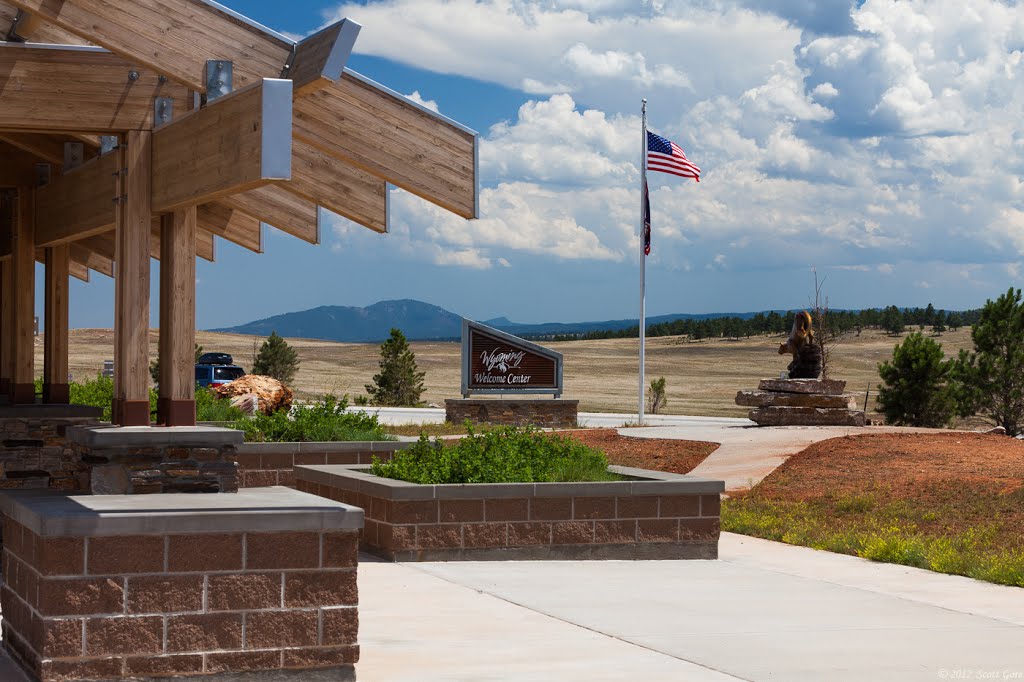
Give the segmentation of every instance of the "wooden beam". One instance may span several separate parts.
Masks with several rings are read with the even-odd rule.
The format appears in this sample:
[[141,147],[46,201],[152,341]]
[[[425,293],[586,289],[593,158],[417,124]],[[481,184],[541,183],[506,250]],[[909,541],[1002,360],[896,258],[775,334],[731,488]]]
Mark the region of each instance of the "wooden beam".
[[387,200],[387,190],[386,181],[337,159],[296,138],[293,143],[292,181],[280,184],[287,190],[314,203],[375,231],[383,233],[388,231]]
[[0,261],[0,395],[9,396],[11,388],[11,382],[14,372],[14,346],[15,330],[13,318],[15,289],[13,275],[13,265],[10,258],[4,261]]
[[166,213],[188,206],[211,201],[219,197],[259,187],[273,180],[288,180],[291,176],[291,116],[292,82],[279,79],[264,79],[244,89],[235,91],[156,130],[153,135],[153,208],[156,213]]
[[50,246],[109,231],[114,222],[117,204],[121,196],[117,190],[117,182],[120,176],[119,154],[111,153],[92,160],[53,180],[47,185],[38,189],[39,207],[36,217],[37,243],[42,246]]
[[297,138],[334,157],[339,158],[465,218],[477,218],[476,184],[476,134],[419,107],[406,98],[347,71],[340,81],[295,101],[295,134]]
[[118,193],[123,199],[118,203],[115,220],[117,273],[115,281],[115,368],[114,423],[125,426],[149,425],[150,421],[148,394],[149,373],[148,342],[150,287],[151,191],[152,134],[146,131],[130,131],[125,135],[126,143],[116,150],[120,168],[126,171],[118,174]]
[[43,391],[43,403],[69,403],[69,278],[70,248],[67,244],[45,249],[45,297]]
[[[95,271],[112,278],[115,276],[113,258],[94,251],[81,243],[77,242],[65,245],[69,248],[69,255],[76,261]],[[55,247],[47,247],[47,251]]]
[[100,48],[28,45],[0,42],[0,92],[4,106],[0,108],[0,127],[24,130],[112,133],[130,129],[152,129],[154,116],[154,97],[171,97],[184,112],[187,92],[183,86],[169,82],[161,82],[158,73],[133,64]]
[[258,219],[286,233],[313,244],[319,244],[319,221],[317,205],[279,186],[269,186],[223,198],[220,203]]
[[221,59],[233,61],[235,87],[241,87],[264,77],[279,77],[292,52],[294,41],[249,23],[237,15],[197,0],[29,0],[7,0],[19,7],[38,14],[49,22],[113,51],[133,55],[133,60],[157,70],[198,92],[206,92],[204,73],[206,60]]
[[219,203],[202,204],[198,207],[197,218],[198,224],[207,231],[211,233],[257,253],[263,253],[263,232],[261,223],[258,219]]
[[31,187],[20,187],[14,213],[11,254],[13,297],[12,321],[13,325],[13,360],[10,397],[13,404],[26,404],[35,402],[34,373],[34,342],[35,248],[33,224],[34,194]]
[[185,209],[161,217],[160,320],[160,341],[159,345],[160,367],[158,413],[158,421],[168,426],[195,426],[195,391],[195,256],[197,213],[196,206]]
[[294,55],[287,71],[287,76],[292,79],[295,85],[295,96],[300,97],[320,89],[341,77],[350,56],[361,27],[358,23],[347,19],[343,19],[302,40],[296,45]]
[[74,44],[83,42],[81,38],[71,33],[42,20],[38,15],[34,15],[23,12],[19,18],[19,9],[5,2],[0,2],[0,40],[14,40],[16,36],[26,42],[65,44]]
[[34,186],[36,182],[35,165],[40,162],[39,158],[32,154],[5,142],[0,141],[0,178],[0,187]]
[[86,266],[72,259],[69,263],[69,272],[71,276],[85,283],[89,283],[90,279],[89,270]]
[[1,133],[0,140],[31,154],[38,158],[42,162],[46,162],[60,166],[64,163],[64,142],[62,138],[53,135],[34,133],[23,133],[17,134]]

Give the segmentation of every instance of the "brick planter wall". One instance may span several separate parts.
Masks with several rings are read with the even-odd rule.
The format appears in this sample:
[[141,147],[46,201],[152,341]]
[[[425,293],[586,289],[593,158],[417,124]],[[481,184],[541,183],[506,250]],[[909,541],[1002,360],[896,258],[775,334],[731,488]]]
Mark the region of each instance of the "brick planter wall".
[[6,582],[1,590],[4,645],[27,671],[43,682],[74,679],[107,680],[175,675],[239,678],[227,674],[245,671],[278,671],[263,679],[283,679],[286,670],[334,669],[334,680],[352,679],[359,652],[356,579],[357,537],[362,511],[278,487],[230,495],[180,495],[51,497],[47,499],[16,493],[3,496],[5,545],[3,559]]
[[82,406],[28,405],[13,407],[0,407],[0,489],[38,489],[45,488],[69,491],[88,490],[88,464],[82,462],[80,455],[67,440],[66,433],[69,427],[99,424],[102,409]]
[[235,458],[239,465],[240,483],[241,488],[281,485],[295,487],[294,468],[298,465],[370,464],[373,456],[388,460],[395,451],[409,447],[413,443],[392,441],[366,441],[360,442],[251,443],[243,443],[235,449]]
[[500,400],[480,399],[445,399],[446,421],[454,423],[461,423],[466,420],[473,423],[526,426],[531,425],[547,428],[565,428],[577,426],[579,400],[504,398]]
[[297,489],[363,508],[367,517],[361,540],[362,549],[395,561],[526,559],[715,559],[720,531],[720,494],[724,489],[724,482],[622,467],[610,467],[614,471],[637,480],[594,483],[536,483],[445,485],[422,485],[374,477],[362,467],[340,466],[301,466],[296,468]]

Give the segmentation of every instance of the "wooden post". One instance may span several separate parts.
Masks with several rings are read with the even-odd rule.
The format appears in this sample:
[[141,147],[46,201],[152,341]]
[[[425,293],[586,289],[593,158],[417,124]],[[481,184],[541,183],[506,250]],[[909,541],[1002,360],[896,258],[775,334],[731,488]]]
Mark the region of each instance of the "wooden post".
[[14,336],[13,313],[13,302],[12,265],[10,260],[0,261],[0,399],[5,400],[9,398],[13,373],[13,340]]
[[10,395],[12,404],[30,404],[35,402],[34,373],[34,305],[35,279],[34,202],[33,188],[24,186],[19,188],[12,231],[12,253],[11,257],[13,294],[13,358]]
[[194,351],[195,337],[195,304],[196,206],[161,215],[160,262],[160,334],[159,357],[160,372],[159,385],[158,421],[168,426],[194,426],[196,422],[194,393],[195,389]]
[[[13,320],[11,316],[13,309],[13,287],[11,279],[12,267],[10,259],[0,260],[0,401],[5,401],[9,399],[13,366]],[[10,252],[13,217],[14,196],[7,191],[0,192],[0,250]]]
[[69,276],[70,247],[66,244],[45,249],[45,334],[43,384],[43,403],[64,404],[69,402],[68,370],[69,366],[68,350],[69,302]]
[[120,158],[116,201],[117,209],[115,219],[116,242],[115,313],[115,357],[114,364],[115,392],[113,410],[114,423],[124,426],[150,425],[148,391],[149,376],[148,355],[148,339],[150,287],[151,179],[151,133],[147,131],[128,131],[116,152]]

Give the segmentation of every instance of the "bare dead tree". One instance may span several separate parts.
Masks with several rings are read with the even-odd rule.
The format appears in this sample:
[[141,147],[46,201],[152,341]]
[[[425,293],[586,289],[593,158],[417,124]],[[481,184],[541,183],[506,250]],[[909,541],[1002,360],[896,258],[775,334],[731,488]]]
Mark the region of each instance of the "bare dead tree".
[[822,378],[829,378],[835,349],[842,339],[842,332],[834,325],[830,316],[829,299],[824,293],[824,286],[827,276],[823,277],[819,280],[816,267],[812,267],[814,278],[814,295],[812,306],[813,323],[815,330],[815,341],[821,350],[822,366]]

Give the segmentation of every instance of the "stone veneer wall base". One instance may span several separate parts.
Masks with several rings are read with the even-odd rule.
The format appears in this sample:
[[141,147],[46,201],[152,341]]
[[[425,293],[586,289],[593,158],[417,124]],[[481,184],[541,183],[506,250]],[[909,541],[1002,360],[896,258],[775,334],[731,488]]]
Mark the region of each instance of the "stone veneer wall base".
[[555,399],[526,399],[514,397],[504,397],[500,399],[445,399],[446,421],[458,424],[467,420],[472,423],[522,426],[531,425],[544,428],[571,428],[577,426],[579,400]]

